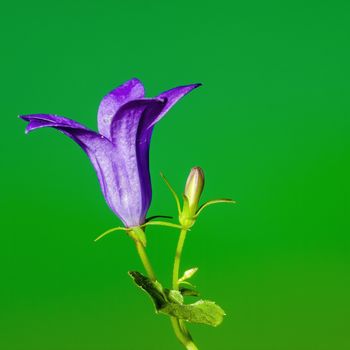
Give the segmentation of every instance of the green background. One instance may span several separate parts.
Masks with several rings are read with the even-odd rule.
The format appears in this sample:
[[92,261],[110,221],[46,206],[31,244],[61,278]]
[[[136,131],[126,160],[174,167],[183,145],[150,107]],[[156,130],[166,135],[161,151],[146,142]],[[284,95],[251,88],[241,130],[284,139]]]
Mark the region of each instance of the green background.
[[[107,92],[134,76],[142,80],[150,97],[178,85],[199,82],[205,84],[178,103],[156,127],[152,140],[151,160],[154,195],[150,214],[175,214],[174,202],[158,174],[163,171],[180,194],[191,166],[201,165],[207,174],[203,200],[230,196],[239,202],[234,206],[224,205],[208,208],[189,235],[184,254],[182,268],[201,267],[195,282],[204,297],[217,301],[228,313],[224,323],[217,329],[197,325],[190,328],[200,349],[275,350],[343,350],[350,348],[350,299],[348,198],[349,192],[349,128],[350,34],[348,1],[252,1],[248,2],[158,1],[22,1],[1,5],[1,44],[1,231],[0,348],[6,350],[45,350],[180,349],[165,316],[156,316],[148,298],[133,285],[126,272],[130,269],[143,270],[132,243],[124,234],[115,234],[95,244],[92,240],[103,231],[120,223],[104,202],[94,171],[87,158],[74,143],[54,130],[44,130],[24,136],[25,123],[16,118],[18,114],[51,113],[67,116],[95,129],[98,104]],[[150,257],[162,282],[169,285],[171,266],[178,232],[170,229],[152,228],[148,234]]]

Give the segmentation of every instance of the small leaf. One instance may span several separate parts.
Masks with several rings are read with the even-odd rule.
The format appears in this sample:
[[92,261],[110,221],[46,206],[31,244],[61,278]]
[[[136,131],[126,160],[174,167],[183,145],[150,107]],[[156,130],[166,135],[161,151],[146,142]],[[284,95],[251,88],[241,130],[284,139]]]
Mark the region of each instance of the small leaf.
[[193,284],[187,281],[179,281],[179,284],[187,285],[193,287],[195,287]]
[[193,304],[185,305],[180,305],[172,303],[168,303],[162,308],[159,311],[168,315],[173,316],[191,323],[196,323],[205,324],[216,327],[222,323],[225,313],[221,307],[211,301],[205,300],[201,300]]
[[198,267],[195,267],[185,271],[183,275],[179,280],[179,284],[180,283],[191,278],[198,270]]
[[195,297],[199,296],[199,292],[195,290],[187,288],[181,287],[180,289],[180,293],[184,296],[195,296]]
[[174,290],[170,290],[168,294],[168,298],[170,302],[174,302],[178,304],[183,304],[184,299],[180,291]]

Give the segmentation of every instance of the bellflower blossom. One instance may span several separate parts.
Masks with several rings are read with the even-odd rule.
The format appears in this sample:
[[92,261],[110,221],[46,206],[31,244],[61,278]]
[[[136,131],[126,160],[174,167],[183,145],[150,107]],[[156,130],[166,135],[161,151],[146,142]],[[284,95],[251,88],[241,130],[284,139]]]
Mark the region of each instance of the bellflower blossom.
[[52,127],[62,132],[76,142],[87,154],[96,172],[105,200],[114,213],[120,218],[126,227],[132,227],[139,226],[145,223],[146,217],[151,201],[152,193],[149,166],[149,150],[152,132],[155,125],[169,110],[176,102],[200,84],[195,84],[177,87],[162,93],[154,98],[144,98],[144,85],[137,79],[131,79],[108,94],[102,99],[98,111],[98,133],[89,129],[81,124],[67,118],[50,114],[35,114],[19,116],[24,120],[29,122],[26,129],[26,134],[38,128]]

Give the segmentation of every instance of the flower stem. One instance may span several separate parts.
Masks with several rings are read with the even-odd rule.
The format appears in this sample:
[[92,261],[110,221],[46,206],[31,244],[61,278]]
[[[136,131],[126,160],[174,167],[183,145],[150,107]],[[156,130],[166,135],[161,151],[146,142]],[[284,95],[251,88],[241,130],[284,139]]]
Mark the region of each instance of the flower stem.
[[[176,336],[180,342],[184,345],[187,350],[199,350],[193,342],[191,337],[189,333],[180,320],[175,317],[171,317],[171,322]],[[151,264],[149,260],[144,246],[141,241],[135,238],[138,236],[136,232],[131,231],[129,235],[135,242],[136,248],[143,265],[147,273],[148,277],[154,281],[156,281],[156,276]],[[142,230],[142,228],[135,227],[132,231],[137,231],[138,229]],[[183,242],[182,245],[183,248]],[[186,235],[186,230],[185,233]],[[179,264],[180,260],[178,263]]]
[[176,250],[174,262],[173,273],[172,286],[174,290],[178,290],[179,288],[179,284],[178,279],[179,281],[179,275],[180,263],[183,249],[185,240],[186,239],[187,229],[181,229],[181,230]]
[[[174,317],[171,317],[172,326],[177,337],[180,341],[186,348],[188,350],[198,350],[197,346],[195,345],[189,332],[185,326],[182,320],[180,320]],[[175,291],[179,289],[179,272],[182,253],[187,233],[187,229],[181,228],[180,234],[176,250],[174,262],[172,283],[172,287]]]
[[196,346],[192,340],[191,336],[181,323],[181,321],[175,317],[171,317],[171,321],[175,334],[179,340],[185,347],[188,350],[198,350],[197,346]]
[[154,281],[156,280],[156,277],[154,271],[150,262],[147,255],[143,245],[139,242],[136,242],[136,248],[145,269],[149,278]]
[[156,276],[149,259],[145,250],[145,248],[143,244],[140,240],[133,238],[137,236],[136,232],[138,229],[142,230],[142,228],[135,227],[133,230],[135,235],[129,235],[134,239],[136,247],[136,248],[142,263],[146,271],[149,278],[154,281],[156,280]]

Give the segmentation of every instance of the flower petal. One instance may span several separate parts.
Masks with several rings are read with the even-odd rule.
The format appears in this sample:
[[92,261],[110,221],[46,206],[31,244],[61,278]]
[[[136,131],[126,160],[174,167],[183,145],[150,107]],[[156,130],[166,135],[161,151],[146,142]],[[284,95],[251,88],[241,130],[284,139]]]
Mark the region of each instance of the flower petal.
[[23,115],[18,117],[29,122],[26,128],[26,134],[36,129],[49,126],[54,127],[63,127],[81,129],[85,130],[89,130],[89,129],[73,120],[63,117],[55,115],[41,114],[34,114],[30,115]]
[[122,105],[130,101],[135,99],[139,99],[144,97],[144,88],[142,84],[138,79],[135,78],[128,81],[122,85],[116,88],[104,97],[101,102],[98,111],[98,127],[99,133],[103,135],[108,138],[110,138],[110,127],[112,120],[116,113]]
[[154,99],[144,99],[144,90],[141,82],[136,79],[132,79],[114,90],[104,97],[100,105],[98,113],[98,120],[99,134],[72,120],[54,115],[47,115],[41,114],[20,116],[29,123],[26,132],[45,127],[53,127],[64,133],[80,145],[89,157],[96,171],[105,198],[109,206],[127,227],[135,226],[144,224],[147,211],[151,201],[151,186],[149,170],[149,148],[153,127],[178,100],[193,89],[199,86],[199,84],[178,87],[163,93]]
[[108,203],[113,211],[119,216],[117,212],[113,208],[108,201],[109,191],[108,186],[110,181],[106,178],[106,174],[110,174],[111,165],[108,161],[108,158],[112,152],[112,145],[110,141],[103,136],[70,119],[54,115],[38,114],[32,115],[24,115],[19,117],[22,119],[29,122],[26,129],[26,134],[36,129],[46,127],[52,127],[60,131],[75,141],[86,152],[92,163],[97,174],[102,191]]
[[128,226],[135,226],[143,223],[151,201],[151,186],[149,168],[149,149],[152,130],[146,132],[150,135],[144,136],[144,124],[149,125],[149,121],[154,119],[162,110],[166,104],[166,100],[156,99],[142,99],[129,102],[121,107],[115,115],[111,124],[111,140],[115,148],[115,171],[119,180],[118,190],[121,203],[120,204],[125,212],[122,214],[132,220],[128,222]]
[[175,103],[185,95],[201,84],[194,84],[192,85],[184,86],[175,88],[171,90],[165,92],[158,96],[158,99],[165,99],[165,104],[159,113],[152,113],[144,114],[140,123],[138,133],[138,157],[139,169],[141,177],[143,181],[143,187],[146,194],[145,197],[151,199],[151,193],[152,193],[150,176],[149,171],[149,151],[150,143],[154,125],[164,116]]
[[190,84],[192,85],[180,86],[164,92],[157,96],[159,98],[165,98],[167,99],[167,103],[163,110],[162,111],[152,122],[148,127],[150,128],[155,125],[158,121],[164,117],[164,116],[169,110],[176,103],[183,97],[194,89],[202,85],[200,84]]

